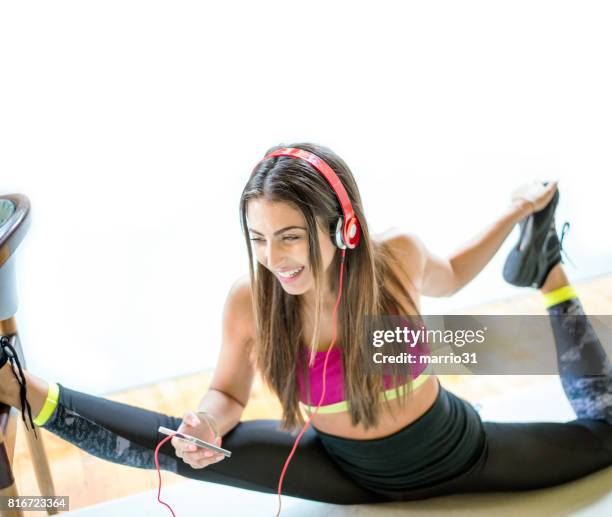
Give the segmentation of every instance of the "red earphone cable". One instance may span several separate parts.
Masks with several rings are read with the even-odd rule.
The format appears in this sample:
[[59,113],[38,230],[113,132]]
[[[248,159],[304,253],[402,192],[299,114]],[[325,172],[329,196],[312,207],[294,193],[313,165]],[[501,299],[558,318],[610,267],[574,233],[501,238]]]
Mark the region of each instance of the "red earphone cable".
[[278,488],[279,508],[276,517],[280,517],[281,507],[281,490],[283,479],[289,463],[294,454],[300,439],[308,427],[313,416],[316,415],[325,397],[326,385],[326,370],[328,358],[336,340],[336,322],[337,310],[340,301],[342,290],[342,283],[345,253],[346,249],[341,249],[341,257],[339,279],[339,285],[338,294],[332,314],[332,341],[325,357],[323,372],[323,386],[320,400],[314,412],[309,416],[308,420],[298,435],[295,441],[291,452],[286,461],[280,477]]
[[169,440],[173,438],[177,434],[173,434],[166,437],[160,441],[155,450],[155,454],[154,458],[158,475],[158,482],[159,480],[157,499],[160,503],[166,506],[170,511],[173,517],[176,517],[175,513],[169,505],[160,499],[162,481],[161,479],[160,464],[159,466],[158,456],[159,450],[164,443]]

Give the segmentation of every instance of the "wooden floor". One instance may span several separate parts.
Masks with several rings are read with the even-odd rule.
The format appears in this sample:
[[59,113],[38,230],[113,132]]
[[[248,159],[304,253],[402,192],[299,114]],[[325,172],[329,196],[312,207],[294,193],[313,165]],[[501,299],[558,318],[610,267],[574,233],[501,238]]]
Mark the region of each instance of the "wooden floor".
[[[89,455],[74,446],[43,429],[39,429],[44,439],[53,474],[57,495],[68,495],[70,499],[70,509],[74,509],[117,498],[158,488],[157,472],[118,465]],[[104,398],[177,416],[195,408],[206,391],[212,372],[202,372],[193,375],[167,380],[136,389],[104,395]],[[516,385],[523,386],[541,381],[542,377],[534,376],[440,376],[441,383],[447,388],[469,401],[500,393]],[[612,314],[612,274],[575,284],[587,314]],[[526,295],[480,306],[471,307],[456,312],[466,314],[546,314],[538,292],[531,291]],[[39,494],[24,436],[24,426],[20,419],[14,464],[14,469],[20,495],[35,495]],[[243,416],[243,421],[258,418],[279,418],[281,411],[280,404],[263,386],[261,379],[257,378],[251,398]],[[162,472],[163,485],[168,486],[186,480],[169,472]],[[26,515],[41,516],[40,512],[26,512]]]

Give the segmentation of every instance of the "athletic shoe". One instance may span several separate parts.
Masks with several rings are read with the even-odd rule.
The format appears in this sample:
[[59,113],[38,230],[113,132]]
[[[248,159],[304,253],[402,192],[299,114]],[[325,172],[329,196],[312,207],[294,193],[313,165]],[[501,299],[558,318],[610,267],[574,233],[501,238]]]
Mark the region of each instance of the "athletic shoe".
[[[10,339],[6,336],[0,336],[0,370],[8,363],[20,386],[20,397],[22,412],[22,416],[26,429],[29,427],[25,418],[25,414],[27,411],[30,421],[31,429],[33,430],[36,437],[37,436],[32,417],[30,404],[27,400],[26,380],[16,351],[12,344]],[[19,376],[15,372],[15,365],[19,373]]]
[[503,270],[503,276],[506,281],[514,286],[541,288],[551,269],[558,263],[563,261],[561,256],[563,239],[570,226],[568,222],[564,222],[560,241],[557,236],[554,215],[559,199],[559,192],[557,188],[552,199],[543,209],[528,216],[520,222],[520,236],[518,242],[510,253],[505,262]]

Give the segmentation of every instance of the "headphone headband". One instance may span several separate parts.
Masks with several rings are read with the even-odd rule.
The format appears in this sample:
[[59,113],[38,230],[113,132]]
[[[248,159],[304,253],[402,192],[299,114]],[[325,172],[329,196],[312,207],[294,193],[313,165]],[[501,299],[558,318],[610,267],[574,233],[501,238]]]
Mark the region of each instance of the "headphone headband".
[[336,243],[341,249],[348,248],[352,249],[356,247],[360,239],[360,227],[348,195],[341,181],[331,167],[322,159],[311,152],[296,148],[280,148],[266,155],[257,165],[254,170],[264,161],[270,158],[281,156],[287,156],[304,160],[311,164],[327,181],[335,193],[340,204],[344,216],[338,222]]

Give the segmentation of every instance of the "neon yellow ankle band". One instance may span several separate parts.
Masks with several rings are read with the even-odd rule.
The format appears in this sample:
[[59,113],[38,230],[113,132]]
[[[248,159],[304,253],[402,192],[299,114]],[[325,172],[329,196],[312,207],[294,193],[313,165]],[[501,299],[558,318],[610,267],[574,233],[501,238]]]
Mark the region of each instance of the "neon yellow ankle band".
[[542,294],[544,302],[546,308],[549,308],[560,303],[573,298],[578,298],[578,295],[574,287],[570,285],[567,285],[562,287],[548,293]]
[[37,417],[33,420],[34,424],[40,427],[45,424],[52,414],[58,403],[59,397],[59,386],[55,383],[49,383],[49,387],[47,397],[42,409]]

